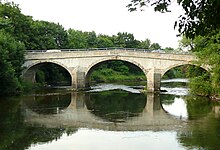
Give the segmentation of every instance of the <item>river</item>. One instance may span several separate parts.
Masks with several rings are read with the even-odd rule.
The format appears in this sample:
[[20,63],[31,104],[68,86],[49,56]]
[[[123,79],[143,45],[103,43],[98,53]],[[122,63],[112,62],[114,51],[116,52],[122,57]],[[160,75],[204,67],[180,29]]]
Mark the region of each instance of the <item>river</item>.
[[101,84],[93,86],[90,91],[80,92],[73,92],[63,89],[55,89],[39,91],[18,97],[1,98],[0,103],[0,150],[97,150],[172,150],[203,149],[212,150],[219,149],[220,145],[220,106],[218,102],[214,103],[205,97],[199,97],[190,95],[187,87],[187,80],[183,79],[170,80],[162,81],[161,94],[145,94],[140,92],[141,86],[130,86],[114,84]]

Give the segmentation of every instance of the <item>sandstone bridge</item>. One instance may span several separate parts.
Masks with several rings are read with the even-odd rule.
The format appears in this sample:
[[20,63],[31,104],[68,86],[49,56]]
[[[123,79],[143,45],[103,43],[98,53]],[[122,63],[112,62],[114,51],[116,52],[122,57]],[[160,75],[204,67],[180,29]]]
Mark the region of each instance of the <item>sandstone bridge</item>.
[[194,55],[188,54],[162,53],[146,50],[132,49],[120,48],[104,48],[100,49],[83,49],[67,50],[69,49],[61,50],[55,50],[29,51],[26,53],[24,66],[25,68],[23,75],[24,78],[30,81],[35,82],[35,77],[36,71],[39,67],[45,63],[51,63],[56,64],[66,69],[69,73],[71,77],[71,85],[72,89],[84,89],[89,87],[89,79],[90,75],[97,65],[103,62],[113,60],[119,60],[128,62],[133,64],[140,68],[144,73],[147,79],[147,88],[149,92],[159,91],[161,78],[167,71],[175,67],[183,65],[192,64],[195,59],[196,59]]

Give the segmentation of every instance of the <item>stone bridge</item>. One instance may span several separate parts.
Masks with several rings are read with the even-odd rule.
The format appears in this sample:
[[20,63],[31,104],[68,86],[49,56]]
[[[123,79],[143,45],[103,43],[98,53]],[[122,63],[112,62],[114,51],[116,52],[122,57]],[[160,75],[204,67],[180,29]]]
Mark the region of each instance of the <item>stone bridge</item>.
[[35,82],[35,75],[36,71],[39,67],[45,63],[51,63],[56,64],[66,69],[69,73],[71,77],[71,85],[72,89],[84,89],[89,87],[89,81],[90,75],[97,65],[106,61],[113,60],[119,60],[128,62],[134,64],[142,70],[146,76],[147,80],[147,88],[149,92],[159,91],[161,78],[167,71],[175,67],[188,64],[192,64],[195,59],[194,55],[186,54],[163,53],[159,53],[145,50],[131,49],[125,49],[116,48],[112,49],[102,49],[70,50],[57,50],[35,51],[28,51],[25,57],[26,60],[23,66],[27,69],[22,73],[24,78],[30,81]]

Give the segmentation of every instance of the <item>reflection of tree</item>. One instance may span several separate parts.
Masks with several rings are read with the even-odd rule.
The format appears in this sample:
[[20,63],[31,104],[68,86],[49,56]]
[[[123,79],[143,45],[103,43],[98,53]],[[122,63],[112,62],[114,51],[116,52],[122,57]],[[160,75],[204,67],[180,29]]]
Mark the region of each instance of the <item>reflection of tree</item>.
[[162,94],[161,94],[160,96],[161,104],[164,105],[162,104],[166,105],[170,105],[174,103],[175,96],[176,97],[178,96],[174,95]]
[[201,117],[205,116],[212,111],[212,105],[211,101],[209,101],[207,97],[201,97],[193,95],[194,96],[188,96],[186,97],[187,103],[187,107],[188,115],[190,120],[195,119],[199,119]]
[[206,98],[202,97],[198,97],[192,96],[194,97],[187,97],[187,108],[190,120],[193,120],[192,124],[189,124],[188,127],[189,127],[187,131],[179,133],[178,136],[179,140],[182,145],[187,147],[190,149],[196,148],[197,149],[219,149],[220,145],[219,138],[220,140],[220,120],[214,117],[214,114],[211,113],[212,109],[212,103]]
[[146,97],[142,94],[136,94],[123,91],[113,90],[115,91],[106,91],[98,93],[91,93],[90,96],[90,100],[87,100],[86,103],[88,109],[93,111],[94,114],[103,118],[111,121],[116,122],[124,121],[129,117],[137,116],[140,112],[142,112],[146,104]]
[[188,85],[188,83],[184,82],[171,82],[165,83],[161,82],[161,86],[164,87],[171,87],[175,88],[176,87],[187,87]]
[[24,111],[20,106],[20,100],[17,100],[11,99],[9,100],[0,101],[0,149],[5,150],[22,150],[26,149],[31,146],[30,145],[39,143],[45,143],[61,137],[63,133],[67,133],[67,135],[69,135],[75,133],[77,129],[69,129],[51,128],[29,126],[25,124],[24,119],[23,113]]
[[25,102],[25,103],[31,110],[41,114],[53,114],[57,113],[57,111],[67,108],[71,102],[71,94],[69,93],[67,94],[62,94],[64,95],[58,94],[50,94],[46,95],[42,94],[43,95],[30,96],[26,97]]
[[208,149],[212,150],[219,149],[220,145],[219,138],[220,140],[220,134],[219,136],[220,130],[220,120],[213,117],[215,115],[210,115],[208,116],[207,116],[201,120],[197,121],[191,125],[190,126],[187,132],[182,132],[178,134],[178,138],[180,143],[182,143],[182,145],[189,148],[190,149],[196,148],[197,149]]

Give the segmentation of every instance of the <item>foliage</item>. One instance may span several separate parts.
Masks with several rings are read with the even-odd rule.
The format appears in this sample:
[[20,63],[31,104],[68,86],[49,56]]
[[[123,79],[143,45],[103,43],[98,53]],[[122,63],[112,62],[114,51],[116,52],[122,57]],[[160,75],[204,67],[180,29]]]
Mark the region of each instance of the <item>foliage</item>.
[[[70,29],[67,31],[68,37],[68,41],[69,45],[67,47],[72,49],[89,48],[106,48],[111,47],[130,48],[135,48],[153,50],[162,49],[162,47],[157,43],[151,43],[150,39],[147,39],[143,41],[136,40],[133,34],[125,32],[120,32],[116,35],[111,36],[100,34],[101,35],[96,35],[94,31],[90,32],[84,32],[72,29]],[[166,48],[164,49],[170,51],[175,50],[172,48]]]
[[22,43],[18,42],[9,34],[4,31],[0,30],[0,68],[1,66],[0,73],[0,95],[7,94],[16,93],[19,91],[20,91],[21,86],[19,81],[19,77],[21,74],[21,70],[22,72],[21,66],[24,62],[24,46]]
[[68,48],[76,49],[79,48],[77,49],[83,48],[87,48],[88,46],[86,40],[82,31],[78,31],[73,29],[69,29],[67,32],[68,36],[68,44],[69,42]]
[[161,48],[161,46],[157,43],[152,43],[149,48],[151,50],[160,50]]
[[147,40],[141,41],[140,42],[138,46],[138,48],[143,49],[150,49],[151,43],[150,39],[145,39]]
[[119,32],[115,38],[115,41],[114,42],[116,47],[122,47],[129,48],[133,48],[137,47],[137,46],[139,43],[139,41],[134,38],[133,34],[132,34],[125,32]]
[[138,67],[127,62],[119,61],[106,61],[108,62],[104,62],[95,67],[95,69],[92,73],[90,79],[93,82],[112,82],[129,81],[142,81],[142,80],[146,81],[146,78],[143,72]]
[[211,83],[207,76],[205,75],[201,76],[195,77],[191,79],[190,78],[190,82],[189,85],[191,93],[198,95],[205,96],[209,96],[212,92],[212,88]]
[[165,47],[164,50],[166,52],[173,52],[174,50],[174,48],[170,47]]
[[97,36],[97,48],[103,48],[110,47],[114,47],[114,45],[113,41],[111,37],[106,35],[101,35]]
[[194,49],[194,44],[192,39],[186,38],[186,36],[183,36],[181,40],[179,42],[179,46],[178,47],[180,51],[192,51],[190,50]]
[[219,53],[220,47],[220,29],[216,34],[208,37],[203,37],[196,43],[197,45],[194,50],[199,58],[199,63],[204,65],[208,65],[211,66],[210,69],[211,75],[212,73],[211,80],[212,78],[211,82],[212,88],[215,90],[214,93],[220,95],[220,90],[219,92],[220,84],[220,64],[220,51]]
[[31,41],[29,42],[28,49],[31,50],[37,50],[54,49],[61,49],[66,48],[66,47],[68,44],[68,40],[67,33],[61,25],[45,21],[33,21],[31,25],[31,37],[30,35]]
[[51,63],[47,63],[43,65],[37,70],[36,76],[36,80],[37,82],[42,84],[43,85],[50,85],[54,86],[61,85],[70,85],[71,79],[71,78],[68,72],[63,68],[57,65]]
[[0,3],[0,30],[4,30],[8,33],[12,35],[15,39],[17,41],[23,42],[26,45],[28,45],[31,40],[30,41],[31,25],[32,19],[30,16],[26,16],[20,12],[19,6],[13,3]]
[[[184,43],[186,44],[184,46],[182,43],[183,48],[185,47],[189,47],[191,48],[190,51],[194,52],[195,55],[199,58],[197,62],[195,63],[198,64],[200,66],[206,66],[206,68],[210,68],[209,69],[210,75],[211,73],[210,79],[205,78],[201,76],[201,77],[198,78],[201,80],[203,79],[205,81],[201,81],[200,84],[202,83],[206,84],[203,86],[205,87],[209,84],[212,92],[207,92],[214,95],[220,95],[220,81],[220,65],[219,67],[220,61],[220,55],[219,51],[220,47],[220,43],[219,39],[220,35],[220,31],[216,32],[211,36],[198,36],[194,39],[192,40],[183,38],[184,40],[182,41],[189,41]],[[198,82],[196,79],[191,81],[191,82],[195,82],[191,84],[195,85],[199,84],[197,82]],[[209,81],[209,83],[206,82]]]

